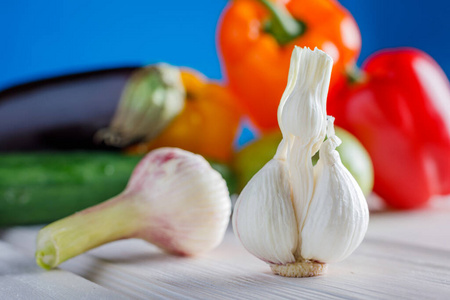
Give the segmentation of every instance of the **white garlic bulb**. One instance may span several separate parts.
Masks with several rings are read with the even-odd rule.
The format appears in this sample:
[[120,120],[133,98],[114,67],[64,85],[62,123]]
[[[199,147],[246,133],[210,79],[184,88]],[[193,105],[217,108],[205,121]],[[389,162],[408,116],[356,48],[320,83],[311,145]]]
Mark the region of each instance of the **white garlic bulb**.
[[[340,144],[340,140],[335,136],[332,116],[327,122],[326,101],[333,61],[325,52],[316,49],[312,51],[306,48],[295,47],[292,55],[287,87],[282,97],[278,110],[278,120],[283,137],[276,154],[250,181],[240,195],[234,209],[233,220],[234,231],[247,250],[270,265],[273,272],[284,276],[301,277],[318,275],[326,271],[326,263],[342,260],[352,253],[361,242],[367,229],[369,215],[366,201],[361,190],[352,176],[342,164],[335,148]],[[320,149],[320,158],[318,164],[313,168],[311,157]],[[326,132],[329,140],[323,142]]]

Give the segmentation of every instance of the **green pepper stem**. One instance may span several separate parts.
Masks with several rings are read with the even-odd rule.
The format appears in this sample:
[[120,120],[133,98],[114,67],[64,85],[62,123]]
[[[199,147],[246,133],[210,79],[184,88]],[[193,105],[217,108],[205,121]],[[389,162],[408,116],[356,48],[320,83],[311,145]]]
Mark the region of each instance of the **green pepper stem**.
[[265,25],[265,29],[268,33],[272,34],[277,41],[281,45],[285,45],[301,35],[305,32],[306,27],[304,23],[293,18],[286,8],[283,6],[272,2],[268,0],[258,0],[261,4],[265,6],[270,12],[272,17]]
[[367,74],[362,70],[355,65],[357,64],[355,64],[351,67],[347,68],[346,73],[347,79],[349,84],[353,85],[354,84],[361,84],[366,82],[367,80]]
[[123,194],[110,200],[55,222],[45,227],[39,232],[37,240],[36,261],[38,265],[45,269],[50,269],[55,267],[61,263],[88,250],[112,241],[132,237],[138,232],[140,220],[139,215],[139,211],[134,203],[133,199],[125,199]]

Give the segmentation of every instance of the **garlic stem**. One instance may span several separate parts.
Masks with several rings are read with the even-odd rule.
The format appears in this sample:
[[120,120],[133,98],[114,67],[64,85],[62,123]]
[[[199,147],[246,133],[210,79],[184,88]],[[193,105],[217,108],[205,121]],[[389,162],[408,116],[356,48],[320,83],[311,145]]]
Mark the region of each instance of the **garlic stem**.
[[133,237],[136,233],[140,224],[139,211],[132,201],[123,201],[122,196],[120,195],[112,199],[66,218],[60,220],[51,224],[40,231],[37,239],[36,262],[42,267],[46,269],[50,269],[71,258],[91,249],[109,242],[116,240]]

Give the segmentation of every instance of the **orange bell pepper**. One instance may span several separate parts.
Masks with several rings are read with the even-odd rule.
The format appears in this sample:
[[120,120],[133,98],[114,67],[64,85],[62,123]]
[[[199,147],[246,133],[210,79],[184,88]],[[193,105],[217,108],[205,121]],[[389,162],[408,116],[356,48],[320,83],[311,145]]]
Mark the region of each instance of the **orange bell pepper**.
[[239,98],[256,124],[260,126],[263,131],[278,128],[276,113],[279,102],[286,85],[291,53],[295,44],[299,46],[316,47],[328,53],[334,59],[334,64],[331,84],[336,81],[336,77],[343,76],[347,65],[352,64],[358,57],[361,46],[361,41],[359,29],[351,14],[336,1],[330,0],[235,0],[230,2],[223,12],[218,32],[218,44],[224,69],[230,88]]
[[198,73],[192,70],[182,69],[181,74],[182,79],[186,92],[185,106],[180,114],[155,138],[147,142],[132,146],[127,149],[127,153],[138,154],[142,154],[159,147],[178,147],[201,155],[209,159],[223,162],[227,162],[231,159],[233,151],[233,144],[237,133],[242,112],[233,96],[228,89],[217,83],[211,82]]

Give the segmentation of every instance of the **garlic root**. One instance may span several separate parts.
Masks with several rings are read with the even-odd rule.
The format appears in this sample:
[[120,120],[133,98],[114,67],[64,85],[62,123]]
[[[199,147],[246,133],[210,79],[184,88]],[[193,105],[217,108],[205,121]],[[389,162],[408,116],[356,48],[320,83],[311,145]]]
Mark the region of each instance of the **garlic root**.
[[283,276],[288,277],[312,277],[321,275],[326,273],[328,266],[327,264],[314,261],[307,260],[300,258],[295,262],[282,265],[270,264],[270,268],[274,274]]

